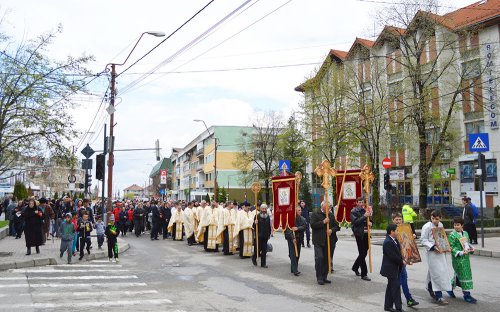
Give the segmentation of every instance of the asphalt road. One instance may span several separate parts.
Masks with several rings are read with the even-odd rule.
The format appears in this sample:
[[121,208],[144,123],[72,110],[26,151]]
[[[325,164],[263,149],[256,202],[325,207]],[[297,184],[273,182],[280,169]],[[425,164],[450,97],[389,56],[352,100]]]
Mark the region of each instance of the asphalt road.
[[[333,284],[321,286],[315,282],[313,248],[303,248],[299,269],[303,273],[298,278],[290,273],[287,246],[282,234],[277,232],[272,240],[274,251],[268,254],[268,269],[254,267],[249,259],[240,259],[236,256],[224,256],[220,253],[205,253],[201,246],[187,246],[186,242],[162,241],[152,241],[146,236],[138,238],[131,236],[125,237],[131,248],[122,256],[119,264],[98,261],[82,262],[80,266],[57,266],[0,272],[0,310],[4,311],[93,311],[101,307],[109,311],[336,311],[383,311],[383,302],[386,282],[378,273],[381,260],[381,246],[373,245],[373,270],[371,283],[355,277],[350,268],[357,253],[355,241],[351,238],[341,238],[337,246],[334,259],[335,274],[329,276]],[[434,304],[424,288],[427,266],[425,262],[408,267],[410,289],[414,296],[421,304],[415,308],[408,308],[403,304],[404,310],[437,311],[498,311],[500,296],[497,289],[500,284],[498,270],[500,263],[498,259],[483,257],[473,257],[472,262],[475,287],[473,294],[479,301],[476,305],[465,303],[461,298],[461,291],[457,290],[458,299],[450,299],[450,305],[443,307]]]

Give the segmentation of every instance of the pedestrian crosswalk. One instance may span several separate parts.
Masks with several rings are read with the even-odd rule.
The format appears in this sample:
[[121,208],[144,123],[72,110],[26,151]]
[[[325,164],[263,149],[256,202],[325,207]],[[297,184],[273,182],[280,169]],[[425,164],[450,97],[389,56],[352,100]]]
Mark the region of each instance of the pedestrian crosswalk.
[[154,310],[167,311],[177,311],[173,302],[141,280],[138,276],[126,269],[121,264],[117,264],[96,260],[87,264],[59,265],[21,269],[14,269],[0,273],[0,311],[75,311],[90,310],[96,308],[104,308],[108,311],[124,311],[128,310],[141,311],[150,311]]

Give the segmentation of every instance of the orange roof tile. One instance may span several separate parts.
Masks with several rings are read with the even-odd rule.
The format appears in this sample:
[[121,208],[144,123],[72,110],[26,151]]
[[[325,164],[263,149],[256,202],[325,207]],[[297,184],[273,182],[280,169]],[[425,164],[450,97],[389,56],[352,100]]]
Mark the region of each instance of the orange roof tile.
[[496,17],[500,17],[500,0],[482,0],[465,7],[449,13],[442,16],[453,25],[455,29],[459,29],[481,23]]
[[343,61],[346,57],[348,53],[349,52],[339,50],[331,49],[329,54],[330,56],[334,56],[338,58]]

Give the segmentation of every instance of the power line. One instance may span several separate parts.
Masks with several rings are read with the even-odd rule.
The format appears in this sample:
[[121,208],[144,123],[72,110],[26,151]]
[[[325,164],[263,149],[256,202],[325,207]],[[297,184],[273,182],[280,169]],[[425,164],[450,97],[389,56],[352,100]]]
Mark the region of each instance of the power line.
[[170,34],[163,40],[155,46],[145,54],[129,66],[119,74],[118,73],[117,77],[127,71],[151,53],[162,44],[172,37],[172,36],[180,30],[191,21],[198,15],[214,2],[216,0],[211,0],[204,6],[193,15]]
[[184,46],[176,52],[167,58],[148,72],[127,85],[121,90],[123,95],[127,90],[131,89],[138,84],[143,81],[153,73],[163,66],[169,63],[173,60],[178,56],[187,51],[204,40],[206,37],[210,36],[212,31],[222,24],[253,0],[246,0],[232,11],[199,35]]
[[[264,19],[274,13],[288,4],[294,0],[289,0],[284,3],[280,5],[266,14],[255,21],[246,26],[217,44],[213,46],[201,53],[180,65],[175,68],[174,67],[174,71],[187,64],[195,60],[205,54],[216,48],[248,29]],[[149,82],[150,83],[157,80],[165,75],[160,75],[160,76],[156,78]],[[142,87],[147,84],[148,83],[146,83],[136,88]],[[128,91],[130,91],[131,88],[130,87]]]
[[[401,2],[396,2],[380,0],[354,0],[352,1],[361,2],[379,4],[400,5],[417,6],[425,6],[425,3],[421,3]],[[455,7],[436,4],[431,5],[434,7],[447,8],[447,9],[460,10],[464,9],[465,10],[473,10],[492,11],[498,11],[498,8],[492,8],[472,7],[468,6],[460,8]]]

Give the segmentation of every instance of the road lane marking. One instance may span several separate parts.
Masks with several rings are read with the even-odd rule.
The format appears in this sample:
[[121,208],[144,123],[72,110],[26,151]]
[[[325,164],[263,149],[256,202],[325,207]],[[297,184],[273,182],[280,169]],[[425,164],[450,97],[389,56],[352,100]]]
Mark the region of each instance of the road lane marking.
[[[125,307],[128,305],[144,305],[148,304],[153,305],[172,304],[172,301],[168,299],[143,299],[139,300],[125,300],[109,301],[97,302],[93,301],[77,302],[53,303],[37,303],[15,304],[10,304],[9,309],[24,308],[42,309],[69,308],[100,307],[117,306],[121,306]],[[182,310],[174,310],[179,312]],[[162,311],[168,311],[163,309],[162,309]]]
[[[121,295],[134,296],[139,295],[158,294],[158,291],[154,290],[143,290],[129,291],[118,290],[114,291],[95,291],[91,292],[87,291],[65,292],[57,292],[57,296],[66,297],[94,296],[106,296]],[[54,298],[54,292],[32,292],[34,293],[20,294],[16,294],[16,296],[24,296],[43,297],[47,297]],[[14,294],[0,294],[0,298],[8,297],[12,297]]]
[[31,276],[25,277],[27,276],[11,277],[0,277],[0,281],[4,280],[8,281],[13,280],[24,280],[28,279],[33,280],[41,280],[39,279],[48,280],[63,280],[67,279],[84,280],[115,279],[135,279],[139,278],[135,275],[121,275],[113,276],[103,275],[85,276],[75,275],[73,276]]
[[50,270],[38,269],[33,269],[29,270],[23,269],[12,269],[8,272],[17,273],[65,273],[72,272],[76,273],[95,272],[107,272],[111,273],[116,272],[129,272],[129,270],[121,269],[112,270],[106,269],[91,269],[85,270],[81,269],[69,270],[64,270],[54,269]]
[[26,284],[28,283],[20,284],[0,284],[0,288],[19,288],[24,287],[39,288],[43,287],[52,288],[62,287],[75,288],[82,287],[80,288],[99,287],[132,287],[147,286],[146,283],[108,283],[104,281],[100,283],[82,283],[66,284],[48,283],[32,284],[34,283]]

